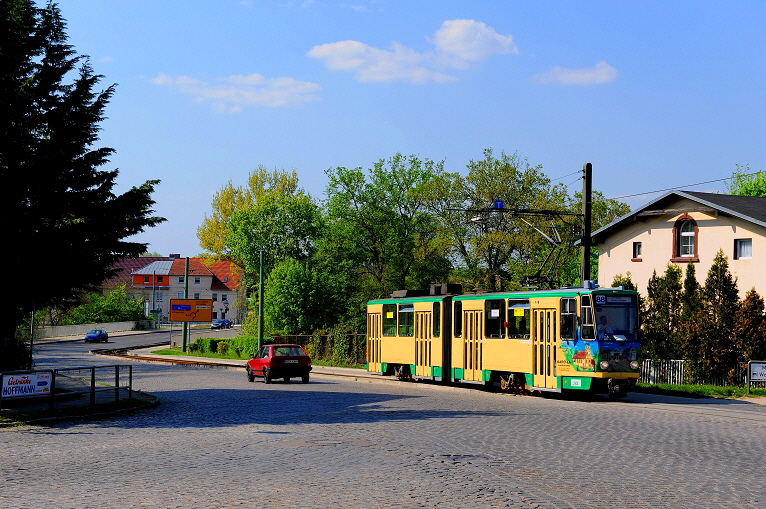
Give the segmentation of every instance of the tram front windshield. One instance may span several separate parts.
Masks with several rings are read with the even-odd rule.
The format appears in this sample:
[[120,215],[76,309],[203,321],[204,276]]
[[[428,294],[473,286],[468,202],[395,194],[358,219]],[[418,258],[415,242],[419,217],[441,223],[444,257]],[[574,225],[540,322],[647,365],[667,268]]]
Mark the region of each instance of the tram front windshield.
[[596,339],[608,341],[636,341],[637,315],[636,297],[629,295],[593,295],[594,303],[596,334]]

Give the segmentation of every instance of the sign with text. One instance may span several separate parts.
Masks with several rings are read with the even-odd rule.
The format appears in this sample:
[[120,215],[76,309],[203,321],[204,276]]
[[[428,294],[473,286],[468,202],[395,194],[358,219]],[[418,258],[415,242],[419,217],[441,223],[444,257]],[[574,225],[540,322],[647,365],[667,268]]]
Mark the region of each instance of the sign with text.
[[213,303],[212,299],[170,299],[170,311],[169,315],[170,321],[177,322],[212,322]]
[[2,375],[2,398],[22,396],[50,395],[52,381],[52,377],[51,373],[31,373],[27,374]]
[[749,364],[749,380],[754,382],[761,381],[766,381],[766,362],[751,361]]

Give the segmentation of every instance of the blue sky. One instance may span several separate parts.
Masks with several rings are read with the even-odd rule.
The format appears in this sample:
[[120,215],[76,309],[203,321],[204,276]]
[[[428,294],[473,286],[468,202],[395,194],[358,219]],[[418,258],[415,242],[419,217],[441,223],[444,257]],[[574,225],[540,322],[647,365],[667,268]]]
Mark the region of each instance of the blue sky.
[[[328,167],[367,167],[398,152],[445,162],[446,170],[461,171],[487,147],[526,158],[553,179],[580,190],[576,173],[586,161],[593,163],[594,187],[609,197],[641,194],[623,199],[634,208],[659,195],[648,192],[729,177],[737,164],[749,164],[752,170],[766,170],[766,29],[766,1],[462,1],[318,0],[314,1],[202,0],[62,0],[59,5],[67,22],[70,41],[79,53],[89,55],[96,72],[104,75],[103,85],[119,84],[107,110],[100,145],[117,149],[108,168],[120,168],[119,192],[150,179],[163,180],[155,194],[157,212],[169,221],[136,237],[152,251],[194,256],[201,252],[195,230],[209,211],[213,194],[230,180],[240,186],[255,167],[296,169],[302,187],[317,198],[323,198]],[[688,188],[697,191],[724,191],[724,181]]]

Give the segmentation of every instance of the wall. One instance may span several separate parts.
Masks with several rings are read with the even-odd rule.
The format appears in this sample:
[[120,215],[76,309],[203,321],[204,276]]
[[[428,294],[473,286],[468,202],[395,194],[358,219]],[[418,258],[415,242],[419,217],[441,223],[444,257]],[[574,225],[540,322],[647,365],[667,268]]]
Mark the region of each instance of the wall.
[[37,338],[44,337],[49,338],[56,337],[79,336],[84,337],[87,332],[93,329],[104,329],[109,333],[121,331],[138,330],[135,324],[139,323],[139,328],[146,329],[151,329],[154,322],[147,320],[138,322],[134,321],[76,325],[64,326],[49,326],[36,329],[35,334]]

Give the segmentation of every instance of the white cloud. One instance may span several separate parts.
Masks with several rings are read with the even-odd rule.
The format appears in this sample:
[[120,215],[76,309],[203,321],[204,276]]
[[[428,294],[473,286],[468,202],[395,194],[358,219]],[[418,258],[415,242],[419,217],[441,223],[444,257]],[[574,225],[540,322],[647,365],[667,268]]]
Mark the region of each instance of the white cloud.
[[150,81],[155,84],[172,88],[182,93],[193,96],[198,102],[211,101],[213,109],[218,112],[237,113],[247,106],[287,107],[298,106],[307,102],[319,100],[318,92],[322,88],[314,83],[296,80],[288,77],[268,78],[258,74],[244,75],[235,75],[219,80],[219,83],[212,84],[201,80],[184,76],[172,77],[166,74],[160,74]]
[[324,61],[327,68],[338,71],[353,72],[356,80],[364,83],[379,82],[404,82],[422,84],[431,82],[442,83],[456,81],[457,77],[444,73],[445,69],[465,69],[472,63],[487,59],[491,56],[517,52],[511,35],[501,35],[484,23],[471,20],[450,20],[444,22],[442,26],[429,40],[434,46],[434,50],[423,52],[416,51],[394,41],[389,49],[380,49],[355,40],[341,41],[314,46],[308,53],[310,57]]
[[560,67],[556,67],[547,72],[534,75],[533,80],[540,84],[558,83],[558,84],[583,86],[603,84],[612,82],[618,77],[618,73],[616,69],[605,62],[601,61],[591,68],[575,69],[568,69]]

